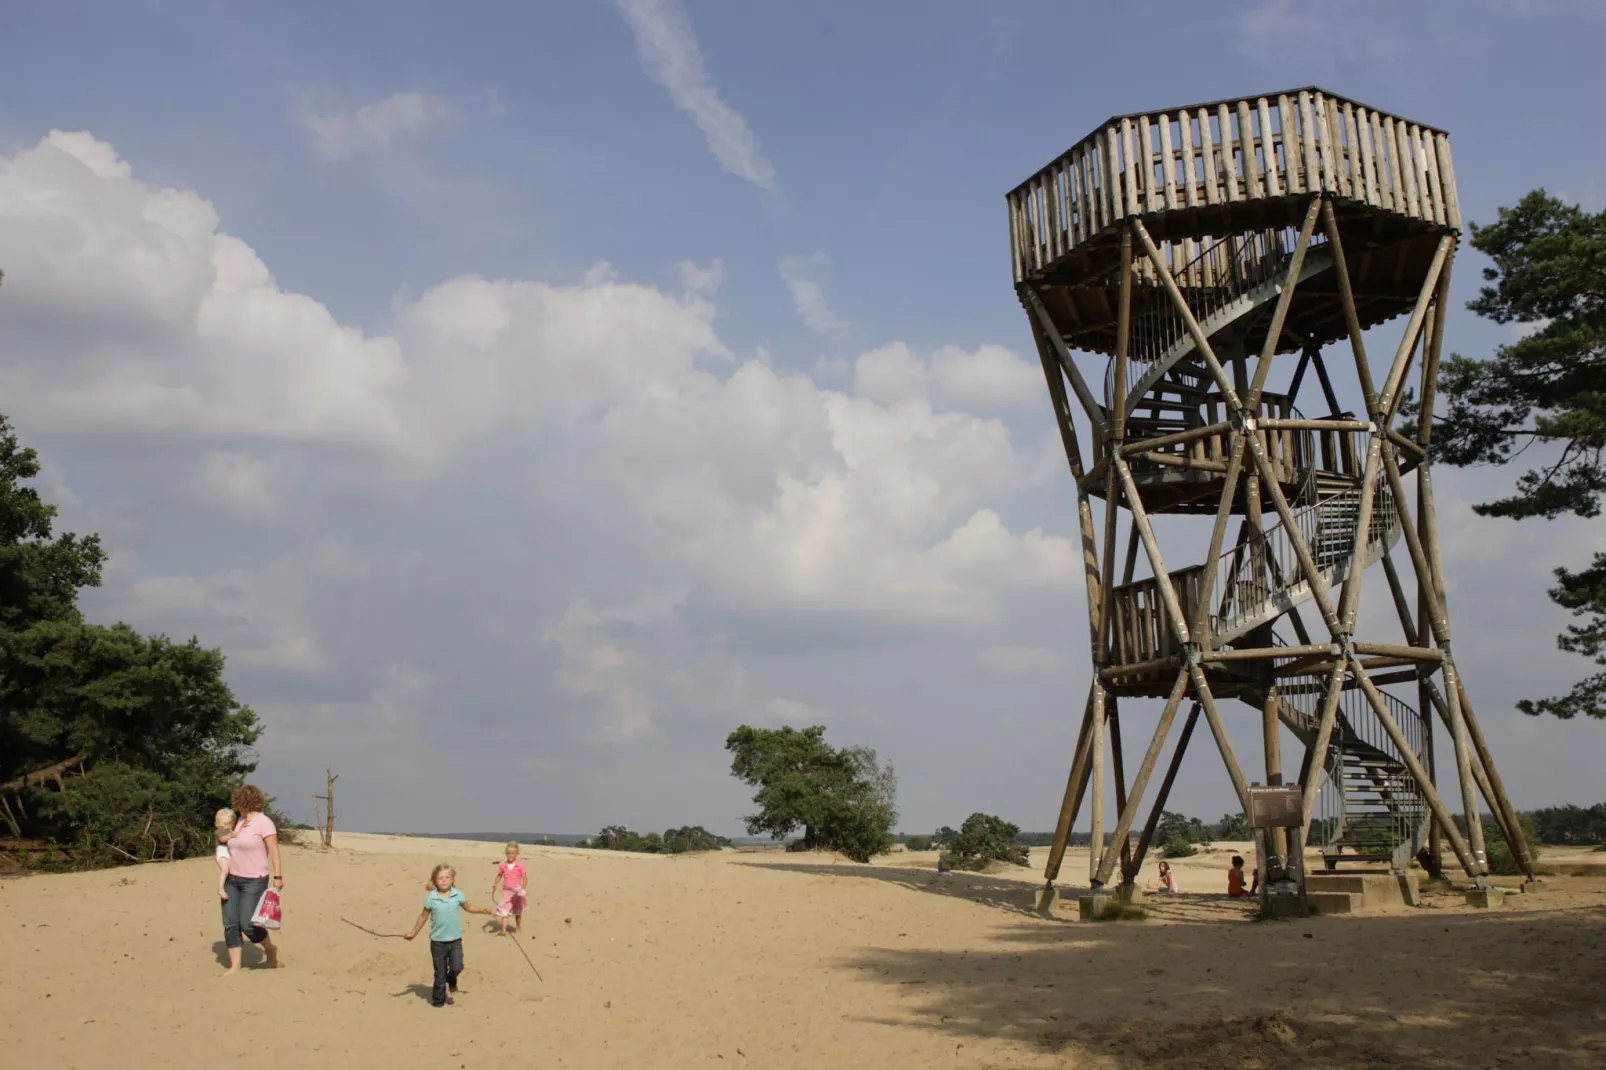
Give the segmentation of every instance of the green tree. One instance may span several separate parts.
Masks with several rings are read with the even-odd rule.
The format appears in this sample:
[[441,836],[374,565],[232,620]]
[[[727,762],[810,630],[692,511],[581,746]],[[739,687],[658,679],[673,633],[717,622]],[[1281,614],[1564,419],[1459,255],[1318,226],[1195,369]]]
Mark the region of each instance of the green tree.
[[1188,817],[1177,813],[1165,811],[1156,826],[1155,839],[1160,843],[1163,853],[1168,857],[1187,857],[1196,854],[1194,844],[1208,844],[1211,840],[1208,830],[1198,818]]
[[890,764],[882,768],[873,750],[862,747],[835,748],[824,741],[824,727],[757,729],[743,724],[727,738],[726,748],[732,755],[732,774],[757,790],[754,799],[759,811],[745,818],[749,834],[767,834],[778,840],[803,830],[793,849],[832,849],[862,863],[891,849],[893,839],[891,831],[897,820],[895,774]]
[[1014,842],[1020,831],[1017,826],[996,816],[977,812],[969,816],[963,823],[953,843],[950,859],[956,869],[980,870],[995,861],[1025,866],[1029,864],[1029,853],[1027,848]]
[[687,826],[664,831],[662,840],[666,853],[682,853],[719,850],[731,844],[727,838],[714,835],[701,826]]
[[222,653],[159,636],[146,638],[124,624],[107,627],[85,623],[75,603],[79,588],[98,585],[104,555],[97,537],[51,536],[55,510],[24,482],[38,476],[36,451],[21,447],[8,421],[0,416],[0,817],[12,835],[76,844],[89,861],[177,858],[210,849],[211,815],[253,766],[250,750],[260,733],[255,714],[238,703],[222,677]]
[[[1451,356],[1440,369],[1439,388],[1449,403],[1435,429],[1434,458],[1456,466],[1508,464],[1536,443],[1555,451],[1550,461],[1519,476],[1514,495],[1473,506],[1480,515],[1517,519],[1571,515],[1598,517],[1606,484],[1606,233],[1606,210],[1592,215],[1536,189],[1488,226],[1471,225],[1472,246],[1494,262],[1482,272],[1489,283],[1467,308],[1495,322],[1533,324],[1535,328],[1518,341],[1500,346],[1490,360]],[[1585,622],[1568,626],[1557,645],[1606,667],[1606,553],[1596,553],[1590,567],[1576,572],[1560,566],[1549,598]],[[1518,708],[1531,715],[1547,712],[1565,719],[1580,714],[1606,719],[1606,671],[1578,682],[1565,697],[1519,701]]]
[[1245,813],[1225,814],[1220,821],[1213,825],[1205,826],[1204,830],[1209,841],[1243,841],[1252,839],[1253,835]]
[[921,835],[914,835],[909,837],[906,843],[907,850],[914,852],[927,852],[933,849],[934,843],[932,837]]

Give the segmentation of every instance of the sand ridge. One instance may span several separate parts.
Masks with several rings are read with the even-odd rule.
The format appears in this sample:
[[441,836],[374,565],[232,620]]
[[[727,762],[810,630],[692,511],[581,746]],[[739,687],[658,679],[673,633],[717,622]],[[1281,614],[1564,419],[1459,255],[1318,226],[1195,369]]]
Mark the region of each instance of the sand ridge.
[[[221,937],[211,860],[0,881],[0,960],[17,971],[0,993],[8,1063],[62,1067],[211,1065],[227,1029],[229,1058],[298,1066],[493,1065],[511,1059],[544,1066],[607,1067],[755,1066],[1206,1067],[1226,1052],[1237,1065],[1329,1070],[1388,1059],[1390,1066],[1486,1066],[1508,1051],[1515,1066],[1606,1066],[1606,1023],[1598,1002],[1606,943],[1606,881],[1567,878],[1498,912],[1474,913],[1446,899],[1404,916],[1249,924],[1249,905],[1216,894],[1226,859],[1214,853],[1179,865],[1185,893],[1140,924],[1095,924],[1032,913],[1043,853],[1018,874],[935,876],[935,855],[893,855],[871,866],[775,852],[659,857],[526,846],[533,900],[523,945],[545,980],[482,917],[466,917],[464,995],[453,1007],[431,1008],[428,942],[375,938],[342,923],[343,917],[382,932],[405,932],[417,915],[431,865],[451,861],[470,900],[486,903],[501,844],[340,834],[335,849],[287,848],[283,969],[220,978]],[[252,1009],[248,1041],[227,1016],[231,1005]],[[1063,875],[1086,874],[1086,852],[1070,852]]]

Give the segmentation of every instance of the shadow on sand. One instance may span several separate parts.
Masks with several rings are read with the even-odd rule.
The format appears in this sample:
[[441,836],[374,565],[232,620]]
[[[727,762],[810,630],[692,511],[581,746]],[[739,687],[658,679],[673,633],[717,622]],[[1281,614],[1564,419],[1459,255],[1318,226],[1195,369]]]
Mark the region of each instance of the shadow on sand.
[[1422,908],[1402,914],[1252,923],[1245,903],[1206,895],[1147,901],[1151,917],[1176,923],[1128,922],[1101,924],[1038,917],[1032,910],[1036,887],[973,874],[942,879],[923,869],[752,863],[783,871],[883,881],[918,892],[960,897],[1020,917],[990,945],[955,950],[870,947],[840,965],[899,990],[904,1011],[876,1022],[932,1029],[956,1037],[1006,1038],[1062,1055],[1069,1068],[1096,1054],[1145,1070],[1227,1066],[1260,1070],[1346,1070],[1371,1066],[1439,1070],[1508,1066],[1573,1070],[1606,1067],[1606,908],[1525,909],[1519,904],[1481,915]]
[[[1073,916],[1062,914],[1046,920],[1036,913],[1037,897],[1042,885],[1020,880],[959,871],[944,877],[929,868],[890,866],[868,866],[850,863],[828,865],[763,861],[743,863],[757,868],[889,883],[922,893],[968,900],[990,908],[1052,924],[1074,924]],[[1154,918],[1181,923],[1211,923],[1223,921],[1249,921],[1254,911],[1253,901],[1229,899],[1226,895],[1182,894],[1175,896],[1148,895],[1143,905]],[[1056,882],[1063,900],[1069,902],[1074,913],[1074,900],[1089,890]]]

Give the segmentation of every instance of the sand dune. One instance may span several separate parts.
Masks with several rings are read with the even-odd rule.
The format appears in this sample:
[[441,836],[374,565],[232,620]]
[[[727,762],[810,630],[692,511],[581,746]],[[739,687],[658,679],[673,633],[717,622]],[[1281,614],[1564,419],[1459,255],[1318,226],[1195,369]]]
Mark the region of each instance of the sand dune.
[[[500,845],[342,833],[335,850],[287,849],[283,969],[220,977],[221,936],[210,860],[79,874],[0,880],[0,958],[9,974],[0,996],[7,1066],[202,1066],[243,1061],[289,1067],[543,1066],[602,1067],[1297,1067],[1606,1066],[1606,1018],[1599,997],[1606,970],[1606,879],[1562,878],[1496,912],[1475,913],[1445,898],[1401,915],[1250,924],[1247,905],[1220,897],[1224,853],[1184,862],[1180,871],[1185,896],[1155,906],[1147,923],[1092,924],[1030,912],[1042,852],[1029,872],[937,879],[932,855],[894,855],[871,867],[774,852],[657,858],[560,848],[527,848],[534,904],[522,945],[543,975],[538,979],[512,942],[468,924],[464,994],[453,1007],[431,1008],[428,942],[373,938],[340,920],[400,933],[416,918],[431,864],[452,861],[471,900],[486,902]],[[1086,873],[1086,853],[1071,852],[1064,875]]]

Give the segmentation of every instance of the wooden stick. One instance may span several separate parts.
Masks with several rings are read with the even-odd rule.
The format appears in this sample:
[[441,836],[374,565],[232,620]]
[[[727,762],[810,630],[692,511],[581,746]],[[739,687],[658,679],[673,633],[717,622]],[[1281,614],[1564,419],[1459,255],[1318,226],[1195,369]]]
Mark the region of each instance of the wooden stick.
[[1315,198],[1309,206],[1298,237],[1278,301],[1268,328],[1253,382],[1248,393],[1246,404],[1251,413],[1258,411],[1262,390],[1283,331],[1287,314],[1319,214],[1321,198]]
[[[1176,712],[1187,690],[1188,672],[1179,672],[1147,750],[1126,798],[1119,800],[1120,811],[1113,835],[1116,841],[1124,843],[1129,840],[1130,831],[1149,779],[1174,720]],[[1097,887],[1105,884],[1111,875],[1117,858],[1111,854],[1103,859],[1093,877],[1093,882]],[[1129,855],[1123,855],[1123,878],[1131,870],[1132,862]]]
[[1436,664],[1444,659],[1441,651],[1417,646],[1405,646],[1364,642],[1354,642],[1353,649],[1358,653],[1400,658]]
[[1185,722],[1164,778],[1135,850],[1130,869],[1123,872],[1123,878],[1127,883],[1135,880],[1140,870],[1182,761],[1201,710],[1200,704],[1195,701]]
[[406,939],[405,934],[395,933],[388,933],[378,932],[342,917],[340,920],[372,936],[383,938],[391,938]]
[[1129,457],[1173,445],[1180,444],[1232,431],[1232,425],[1227,422],[1218,422],[1187,430],[1123,445],[1120,451],[1123,456]]
[[[1118,697],[1112,694],[1109,698],[1108,720],[1109,740],[1115,784],[1116,805],[1118,814],[1125,811],[1127,804],[1127,787],[1124,768],[1124,750],[1121,736]],[[1130,863],[1130,842],[1128,836],[1118,831],[1112,835],[1112,841],[1120,846],[1119,855],[1123,868]]]
[[1092,692],[1090,688],[1060,812],[1045,869],[1045,879],[1050,885],[1057,879],[1071,829],[1079,809],[1086,782],[1086,767],[1090,749],[1093,706]]
[[1203,705],[1206,717],[1237,796],[1245,813],[1249,812],[1250,806],[1247,790],[1247,784],[1202,668],[1195,664],[1190,669],[1196,697]]
[[1101,406],[1087,384],[1041,300],[1033,289],[1025,287],[1025,295],[1043,335],[1049,342],[1065,375],[1083,406],[1092,426],[1095,439],[1104,438],[1107,434]]
[[1272,418],[1258,420],[1258,427],[1267,430],[1326,430],[1342,432],[1374,431],[1374,425],[1366,421],[1321,419],[1288,419]]
[[522,942],[517,939],[516,933],[513,942],[525,959],[525,960],[537,977],[539,981],[544,984],[544,980],[539,971],[535,966],[528,953],[522,946]]
[[1186,646],[1191,640],[1189,628],[1179,598],[1168,574],[1156,539],[1129,469],[1124,461],[1117,455],[1114,459],[1114,467],[1122,482],[1128,505],[1150,560],[1151,568],[1179,644]]
[[1208,655],[1202,656],[1202,660],[1209,662],[1220,662],[1267,659],[1284,657],[1331,656],[1333,648],[1329,645],[1313,645],[1263,647],[1212,651]]
[[1301,776],[1303,811],[1298,842],[1300,851],[1308,840],[1309,827],[1313,816],[1342,689],[1345,667],[1343,660],[1336,660],[1330,669],[1316,736],[1307,749],[1306,767]]
[[1358,507],[1358,513],[1352,539],[1349,569],[1343,584],[1338,615],[1344,634],[1353,633],[1364,572],[1366,546],[1370,540],[1371,523],[1373,517],[1384,438],[1374,434],[1370,440]]
[[1398,399],[1394,396],[1408,370],[1411,356],[1414,352],[1430,304],[1436,296],[1438,278],[1454,245],[1455,237],[1447,233],[1440,239],[1384,385],[1379,401],[1379,406],[1384,418],[1379,424],[1385,426],[1392,422]]
[[1244,437],[1236,434],[1232,441],[1227,469],[1223,479],[1223,488],[1212,532],[1201,588],[1202,595],[1192,626],[1192,634],[1198,638],[1202,645],[1213,645],[1210,623],[1211,597],[1219,571],[1222,546],[1236,493],[1237,482],[1243,468]]
[[1341,237],[1331,202],[1324,200],[1322,206],[1323,222],[1333,260],[1333,272],[1336,281],[1358,375],[1368,414],[1382,427],[1387,423],[1381,416],[1376,388],[1372,378]]
[[1091,774],[1092,782],[1089,873],[1090,878],[1097,872],[1101,864],[1104,851],[1103,833],[1105,757],[1105,720],[1107,713],[1108,691],[1101,681],[1094,682],[1091,760]]

